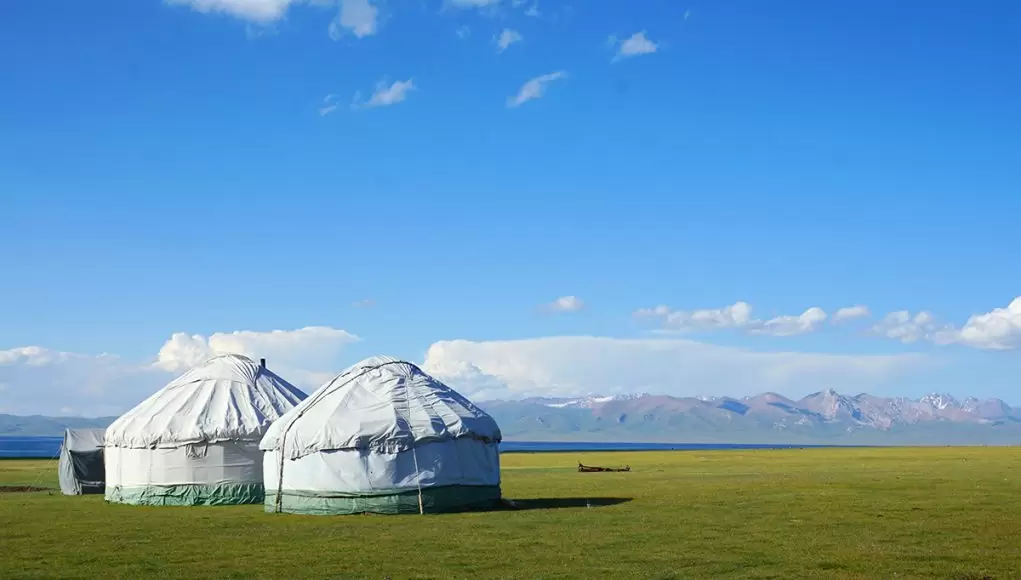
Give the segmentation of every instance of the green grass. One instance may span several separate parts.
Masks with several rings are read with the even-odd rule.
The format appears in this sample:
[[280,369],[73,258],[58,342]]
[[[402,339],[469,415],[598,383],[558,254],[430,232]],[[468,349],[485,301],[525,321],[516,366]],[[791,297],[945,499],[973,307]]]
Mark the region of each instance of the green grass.
[[[261,506],[182,508],[147,508],[105,504],[100,496],[65,497],[56,492],[0,493],[0,578],[394,578],[870,578],[1018,578],[1021,571],[1021,448],[976,448],[824,449],[761,451],[507,454],[502,457],[504,496],[520,500],[536,499],[520,511],[417,516],[295,516],[263,513]],[[0,461],[0,485],[40,483],[56,487],[55,461]],[[577,473],[577,461],[598,465],[631,464],[631,473]]]

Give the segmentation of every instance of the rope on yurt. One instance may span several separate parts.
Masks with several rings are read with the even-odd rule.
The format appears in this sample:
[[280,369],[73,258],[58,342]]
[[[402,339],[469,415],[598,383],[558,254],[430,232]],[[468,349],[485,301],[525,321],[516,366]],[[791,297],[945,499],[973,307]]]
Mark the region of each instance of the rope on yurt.
[[147,498],[151,495],[152,485],[153,457],[155,454],[156,447],[154,443],[150,448],[151,453],[146,453],[148,460],[148,464],[146,474],[146,483],[141,496]]
[[424,510],[421,483],[421,478],[419,466],[417,458],[417,442],[414,435],[414,428],[410,419],[410,401],[408,385],[409,382],[406,377],[404,381],[405,391],[405,402],[407,413],[405,419],[412,437],[411,448],[415,469],[419,511],[420,516],[424,514]]
[[420,472],[417,459],[416,445],[414,441],[411,448],[416,472],[416,479],[418,500],[419,512],[420,516],[424,514],[423,500],[421,484]]
[[[278,483],[274,509],[275,513],[280,513],[282,510],[282,496],[283,476],[285,461],[285,445],[287,435],[296,422],[310,409],[316,404],[320,402],[327,394],[331,394],[342,388],[351,382],[372,371],[384,366],[391,364],[399,364],[403,361],[393,361],[370,367],[362,367],[359,372],[333,388],[328,387],[320,390],[309,400],[309,404],[289,422],[281,437],[279,450],[280,460],[278,467]],[[335,378],[334,382],[341,378],[342,375]]]

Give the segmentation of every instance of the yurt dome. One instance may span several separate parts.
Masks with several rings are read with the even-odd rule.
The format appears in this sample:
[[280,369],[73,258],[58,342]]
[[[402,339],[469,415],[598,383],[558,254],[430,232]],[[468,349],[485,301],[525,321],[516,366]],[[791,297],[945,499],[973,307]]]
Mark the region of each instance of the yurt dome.
[[263,501],[262,458],[257,444],[272,423],[308,396],[264,366],[244,356],[231,354],[213,357],[174,380],[113,422],[107,429],[105,438],[106,500],[119,503],[158,505],[203,505],[257,503]]
[[259,445],[264,455],[264,479],[266,487],[266,511],[315,514],[438,512],[492,504],[500,500],[500,475],[498,445],[502,436],[496,421],[460,394],[411,363],[379,355],[357,363],[328,382],[271,426]]

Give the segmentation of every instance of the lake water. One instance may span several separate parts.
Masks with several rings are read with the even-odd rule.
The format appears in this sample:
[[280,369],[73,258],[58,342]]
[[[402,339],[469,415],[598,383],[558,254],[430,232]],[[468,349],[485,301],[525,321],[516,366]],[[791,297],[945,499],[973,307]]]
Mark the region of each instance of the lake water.
[[[540,452],[563,451],[635,451],[658,450],[712,450],[735,449],[781,449],[819,447],[830,447],[825,445],[710,444],[662,443],[620,443],[572,442],[539,442],[505,441],[500,444],[501,452]],[[62,437],[14,437],[0,436],[0,458],[57,458],[62,441]]]
[[55,458],[59,453],[62,437],[5,437],[0,437],[0,458]]

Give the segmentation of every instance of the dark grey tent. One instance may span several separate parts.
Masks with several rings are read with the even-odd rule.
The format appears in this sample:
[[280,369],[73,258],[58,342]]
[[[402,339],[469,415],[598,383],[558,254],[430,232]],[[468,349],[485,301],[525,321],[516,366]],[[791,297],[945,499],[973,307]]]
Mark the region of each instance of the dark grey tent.
[[86,429],[66,429],[59,456],[58,469],[59,482],[62,493],[67,495],[102,494],[105,490],[105,471],[103,445],[106,428]]

